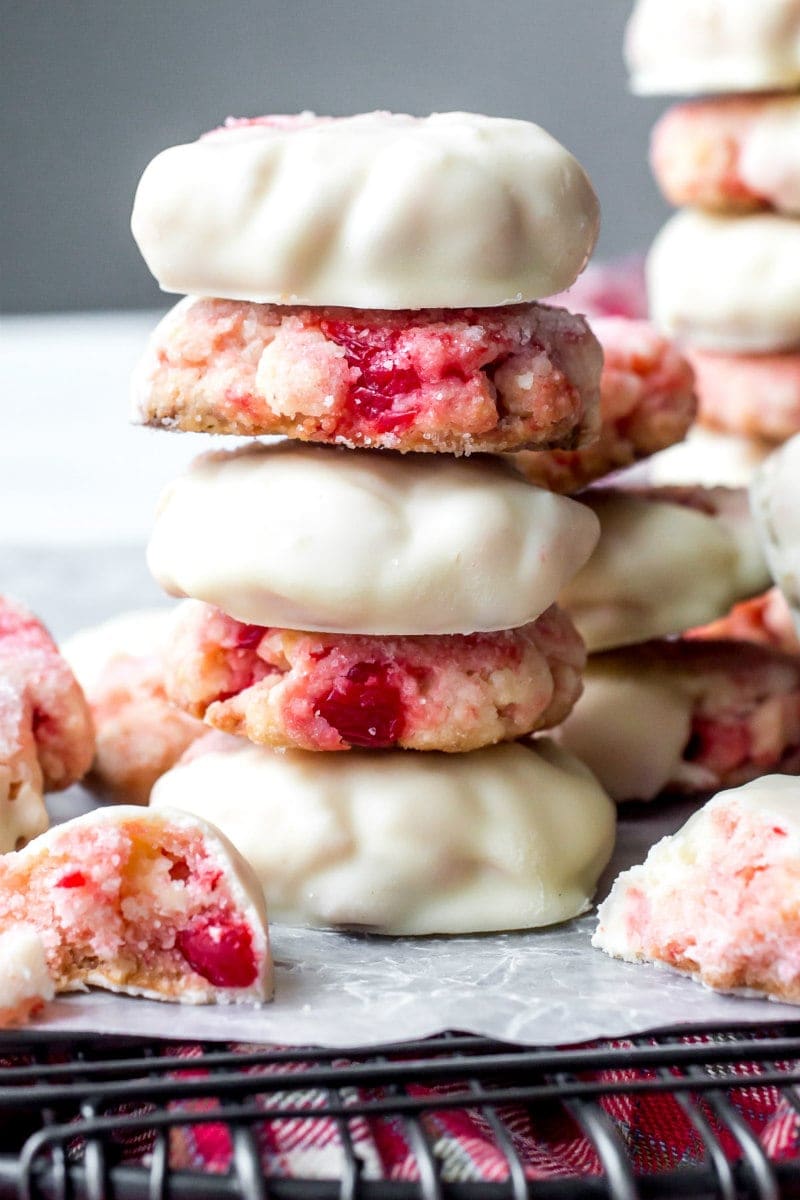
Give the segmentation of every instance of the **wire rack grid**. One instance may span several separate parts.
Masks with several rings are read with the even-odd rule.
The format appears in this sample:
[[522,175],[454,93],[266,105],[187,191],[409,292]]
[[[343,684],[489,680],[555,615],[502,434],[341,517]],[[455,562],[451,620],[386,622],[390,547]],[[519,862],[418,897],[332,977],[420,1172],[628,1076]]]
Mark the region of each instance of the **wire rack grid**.
[[[705,1035],[693,1030],[571,1049],[523,1049],[469,1036],[452,1035],[365,1051],[147,1044],[135,1040],[72,1038],[45,1041],[27,1033],[0,1040],[0,1200],[227,1200],[449,1200],[644,1198],[800,1198],[800,1160],[793,1152],[771,1153],[747,1118],[748,1098],[769,1096],[785,1110],[785,1120],[800,1128],[800,1023],[762,1031],[716,1030]],[[685,1125],[681,1153],[653,1154],[660,1130],[650,1130],[650,1145],[642,1145],[634,1123],[620,1112],[668,1101]],[[555,1144],[581,1150],[561,1159],[532,1154],[526,1130],[559,1130]],[[482,1153],[464,1153],[463,1131],[447,1136],[460,1121]],[[367,1146],[403,1147],[399,1159],[367,1153]]]

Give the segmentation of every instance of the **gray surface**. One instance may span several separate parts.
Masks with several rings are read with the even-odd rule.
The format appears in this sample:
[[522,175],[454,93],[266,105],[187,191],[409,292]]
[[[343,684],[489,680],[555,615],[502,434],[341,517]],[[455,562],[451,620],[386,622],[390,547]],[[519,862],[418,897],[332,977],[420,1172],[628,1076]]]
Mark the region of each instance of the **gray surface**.
[[645,163],[648,130],[663,104],[627,96],[620,44],[630,0],[372,0],[136,0],[132,4],[95,0],[4,0],[0,97],[5,115],[3,223],[0,227],[3,309],[14,311],[146,306],[162,302],[127,232],[130,206],[137,178],[148,160],[163,146],[192,138],[227,115],[304,109],[338,113],[384,108],[417,112],[462,108],[537,120],[567,144],[589,168],[605,208],[601,253],[609,257],[646,246],[665,214]]

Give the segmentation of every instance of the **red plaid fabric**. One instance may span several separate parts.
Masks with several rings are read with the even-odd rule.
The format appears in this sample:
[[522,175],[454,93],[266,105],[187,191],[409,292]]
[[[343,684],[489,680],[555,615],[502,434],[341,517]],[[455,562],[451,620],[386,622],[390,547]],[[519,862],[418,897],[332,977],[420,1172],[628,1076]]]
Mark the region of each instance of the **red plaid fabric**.
[[[253,1078],[278,1075],[287,1082],[283,1090],[258,1096],[267,1119],[252,1126],[265,1177],[340,1179],[347,1168],[340,1126],[334,1118],[314,1115],[331,1103],[331,1094],[322,1089],[303,1087],[303,1075],[314,1063],[302,1061],[245,1067]],[[629,1095],[625,1093],[599,1100],[617,1128],[635,1173],[644,1175],[665,1172],[704,1158],[702,1138],[672,1094]],[[592,1144],[562,1105],[545,1104],[528,1107],[501,1107],[496,1110],[531,1181],[602,1174],[602,1166]],[[418,1118],[444,1181],[501,1182],[508,1178],[509,1165],[488,1120],[476,1110],[433,1110]],[[729,1099],[773,1161],[800,1160],[800,1116],[772,1085],[735,1089],[736,1076],[759,1074],[757,1065],[734,1065],[705,1068],[728,1092]],[[419,1169],[412,1128],[405,1118],[352,1116],[347,1123],[350,1144],[364,1179],[417,1180]],[[169,1109],[177,1118],[181,1113],[206,1114],[209,1120],[193,1125],[177,1124],[170,1134],[171,1168],[224,1174],[232,1167],[233,1145],[217,1099],[176,1102]],[[115,1137],[123,1162],[147,1166],[153,1146],[153,1133],[146,1131]],[[191,1062],[202,1053],[200,1046],[184,1046],[176,1053],[186,1064],[173,1074],[176,1079],[208,1079],[210,1096],[214,1091],[214,1074]],[[732,1162],[740,1157],[742,1150],[733,1136],[717,1119],[700,1094],[695,1101]],[[597,1073],[591,1077],[609,1083],[658,1078],[651,1070],[616,1070]],[[346,1104],[383,1098],[391,1100],[391,1093],[380,1088],[368,1090],[346,1089],[339,1093]],[[461,1084],[436,1087],[407,1086],[407,1094],[427,1099],[463,1092]],[[76,1122],[76,1137],[68,1151],[73,1162],[81,1157],[84,1146]],[[300,1112],[290,1119],[268,1120],[271,1111],[289,1107]],[[147,1109],[126,1107],[114,1111],[146,1115]],[[615,1049],[631,1048],[632,1043],[617,1040]],[[713,1042],[720,1039],[697,1037],[685,1040]],[[264,1048],[239,1046],[233,1048],[245,1052]],[[0,1082],[3,1065],[12,1065],[12,1059],[0,1060]],[[346,1066],[345,1059],[331,1065]]]
[[[312,1115],[330,1101],[324,1090],[302,1090],[303,1063],[289,1068],[297,1077],[290,1089],[261,1098],[266,1112],[289,1104],[304,1111],[300,1117],[263,1123],[255,1131],[265,1175],[311,1179],[340,1178],[347,1165],[339,1129],[334,1119]],[[635,1173],[661,1173],[704,1158],[701,1137],[673,1095],[621,1095],[599,1101],[619,1130]],[[497,1109],[529,1178],[535,1180],[602,1174],[602,1166],[590,1141],[562,1106],[543,1106]],[[503,1182],[509,1175],[508,1163],[487,1120],[477,1110],[437,1110],[419,1118],[444,1180]],[[401,1118],[364,1118],[357,1115],[348,1122],[351,1145],[366,1179],[416,1180],[420,1175],[408,1123]],[[739,1089],[729,1093],[734,1106],[757,1136],[766,1152],[774,1161],[800,1159],[800,1117],[773,1086]],[[230,1168],[232,1149],[227,1127],[213,1121],[205,1125],[180,1127],[171,1135],[174,1167],[223,1173]],[[696,1101],[731,1161],[741,1156],[741,1148],[701,1098]],[[622,1071],[601,1072],[595,1077],[609,1083],[657,1077],[652,1071]],[[751,1075],[757,1067],[710,1067],[725,1086],[746,1069]],[[408,1086],[408,1095],[431,1098],[459,1089],[452,1085],[438,1088]],[[353,1101],[388,1096],[382,1090],[352,1091],[348,1094]],[[288,1073],[285,1065],[253,1068],[253,1074]],[[216,1102],[207,1102],[206,1111],[215,1111]]]

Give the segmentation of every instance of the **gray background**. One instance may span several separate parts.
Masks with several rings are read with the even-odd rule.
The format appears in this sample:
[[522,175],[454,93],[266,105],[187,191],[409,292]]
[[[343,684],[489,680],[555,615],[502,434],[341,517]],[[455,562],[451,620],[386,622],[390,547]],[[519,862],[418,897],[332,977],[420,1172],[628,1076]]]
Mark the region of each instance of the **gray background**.
[[645,247],[666,213],[645,166],[648,132],[663,103],[628,96],[620,48],[630,0],[2,0],[3,34],[0,73],[4,127],[4,203],[0,228],[4,311],[142,307],[163,303],[127,232],[130,205],[140,170],[161,147],[193,138],[225,116],[310,109],[337,114],[382,107],[419,113],[457,108],[535,119],[562,140],[589,169],[604,205],[604,229],[599,253],[609,257]]

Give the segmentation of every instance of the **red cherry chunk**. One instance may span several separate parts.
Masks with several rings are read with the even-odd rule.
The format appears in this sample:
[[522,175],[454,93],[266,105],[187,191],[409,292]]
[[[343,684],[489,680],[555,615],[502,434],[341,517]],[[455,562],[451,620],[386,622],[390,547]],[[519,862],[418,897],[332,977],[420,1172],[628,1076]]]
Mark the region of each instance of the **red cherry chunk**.
[[383,663],[357,663],[317,702],[316,709],[326,722],[336,730],[345,742],[360,748],[380,748],[395,744],[401,736],[404,723],[404,712],[400,691],[390,678],[388,669]]
[[85,875],[81,872],[77,870],[63,876],[56,882],[56,887],[70,889],[84,887],[87,881]]
[[724,773],[736,768],[748,759],[751,751],[750,736],[746,727],[741,724],[728,724],[699,716],[693,719],[691,737],[683,756],[688,761],[699,762],[717,772]]
[[394,359],[398,338],[398,331],[373,329],[366,327],[358,328],[345,322],[329,321],[322,324],[325,335],[345,349],[348,364],[359,369],[359,379],[350,386],[349,401],[360,415],[376,421],[381,431],[412,423],[419,410],[413,407],[395,410],[394,401],[419,389],[421,382],[417,371],[412,367],[399,367]]
[[257,976],[257,966],[249,929],[244,924],[230,924],[222,913],[215,917],[200,918],[186,929],[178,933],[175,944],[194,972],[206,979],[215,986],[227,988],[246,987],[254,983]]
[[253,649],[257,647],[261,641],[266,631],[265,627],[259,625],[241,624],[237,630],[237,647],[245,649]]

